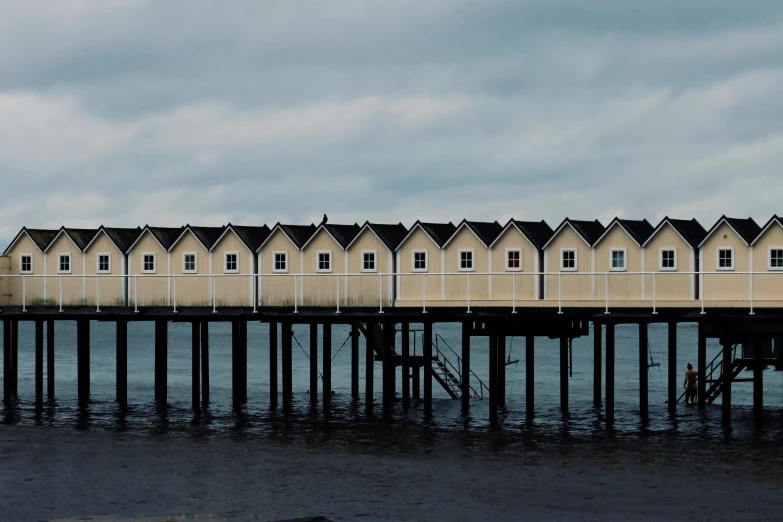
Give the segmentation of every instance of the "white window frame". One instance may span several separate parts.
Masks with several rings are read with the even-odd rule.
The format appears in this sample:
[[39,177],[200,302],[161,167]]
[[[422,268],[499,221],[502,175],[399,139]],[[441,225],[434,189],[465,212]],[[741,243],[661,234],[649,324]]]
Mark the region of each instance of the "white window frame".
[[[518,248],[511,248],[505,250],[505,271],[510,272],[519,272],[523,271],[523,260],[522,249]],[[510,258],[509,256],[511,252],[515,252],[519,254],[519,267],[510,267],[509,264]]]
[[[289,273],[288,253],[287,251],[276,251],[272,253],[272,273]],[[277,256],[283,256],[285,267],[284,269],[277,269]]]
[[[198,272],[198,267],[197,252],[183,252],[182,257],[182,274],[194,274]],[[192,254],[194,263],[193,261],[194,268],[190,270],[186,269],[186,256],[191,256]]]
[[[672,272],[677,271],[678,263],[678,257],[676,248],[659,248],[659,271],[664,272]],[[674,261],[674,267],[664,267],[663,262],[663,253],[670,251],[674,253],[673,259]]]
[[[333,261],[332,251],[316,251],[316,264],[315,268],[317,273],[332,273]],[[320,259],[322,254],[328,255],[329,269],[324,269],[320,268]]]
[[[32,274],[34,270],[34,266],[33,262],[34,258],[31,253],[23,253],[19,255],[19,274]],[[30,257],[30,270],[23,270],[23,265],[22,261],[24,257]]]
[[[101,274],[111,274],[111,253],[102,252],[100,253],[96,253],[96,273]],[[101,270],[100,266],[100,262],[101,256],[106,256],[108,259],[108,270]]]
[[[141,254],[141,274],[156,274],[157,270],[157,258],[156,253],[146,252]],[[151,270],[145,269],[145,257],[150,256],[152,257],[153,269]]]
[[[57,262],[57,270],[58,274],[71,274],[73,270],[72,259],[72,255],[69,253],[61,254],[63,253],[58,253]],[[68,270],[61,270],[62,263],[61,262],[64,257],[68,257]]]
[[[561,272],[574,272],[578,271],[578,250],[574,248],[561,248],[560,251],[560,264],[559,262]],[[574,267],[564,267],[564,258],[563,256],[565,252],[574,252]]]
[[[233,274],[239,273],[240,261],[239,252],[224,252],[224,273],[228,273]],[[236,269],[228,269],[228,256],[236,256]]]
[[[716,271],[734,271],[735,267],[734,247],[721,247],[716,249]],[[720,267],[720,253],[723,251],[731,251],[731,266],[727,267]]]
[[783,271],[783,266],[779,267],[773,267],[772,264],[772,251],[775,250],[783,250],[783,246],[771,246],[773,247],[769,247],[767,259],[768,259],[768,270],[771,271]]
[[[457,267],[459,272],[475,272],[475,249],[458,249],[458,263]],[[462,268],[462,253],[470,253],[470,260],[471,264],[470,268]]]
[[[361,272],[370,273],[377,273],[378,269],[378,255],[377,251],[361,251]],[[365,269],[365,254],[372,254],[373,258],[373,269]]]
[[[609,250],[609,271],[616,272],[626,272],[628,263],[627,262],[627,248],[613,248]],[[613,267],[613,256],[615,252],[623,252],[623,267]]]
[[[429,265],[428,260],[428,250],[413,250],[411,256],[412,254],[411,260],[412,262],[411,267],[411,271],[414,272],[424,273],[428,272]],[[416,268],[416,253],[420,253],[424,254],[424,262],[425,268]]]

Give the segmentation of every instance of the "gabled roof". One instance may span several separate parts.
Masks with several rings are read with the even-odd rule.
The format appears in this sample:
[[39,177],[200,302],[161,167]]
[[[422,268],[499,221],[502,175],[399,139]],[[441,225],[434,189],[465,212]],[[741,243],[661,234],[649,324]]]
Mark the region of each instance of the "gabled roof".
[[208,251],[212,248],[217,241],[223,234],[225,227],[204,227],[192,226],[188,224],[181,231],[181,232],[175,241],[170,245],[169,249],[170,251],[189,230],[192,233],[203,247]]
[[262,242],[257,249],[261,249],[264,245],[274,234],[278,229],[299,249],[301,250],[303,246],[314,234],[316,230],[316,226],[313,224],[301,226],[302,225],[285,225],[277,223],[271,230],[268,236]]
[[482,222],[463,220],[456,228],[454,232],[442,246],[444,248],[459,232],[464,227],[469,228],[474,234],[485,246],[489,247],[502,232],[503,228],[497,221],[493,222]]
[[724,215],[719,219],[707,233],[699,245],[700,248],[720,225],[725,222],[745,243],[746,245],[750,245],[758,236],[761,231],[761,227],[751,218],[744,219],[740,218],[729,218]]
[[761,230],[751,244],[751,246],[757,242],[766,232],[771,225],[775,223],[783,227],[783,220],[776,215],[774,215],[768,221],[761,229]]
[[17,235],[11,242],[2,255],[7,255],[17,241],[24,235],[28,236],[31,240],[41,252],[45,251],[51,243],[57,236],[59,234],[59,230],[36,229],[30,229],[23,227]]
[[265,225],[261,226],[235,226],[230,223],[224,228],[220,237],[212,244],[211,251],[215,248],[229,231],[233,232],[246,247],[252,252],[256,253],[261,244],[266,240],[270,233],[269,227]]
[[361,227],[357,224],[349,225],[327,224],[322,225],[339,244],[345,249],[355,238],[361,230]]
[[102,231],[115,246],[124,254],[125,254],[141,233],[142,229],[138,227],[134,229],[128,228],[107,228],[101,225],[93,237],[83,250],[86,251],[96,240],[100,235]]
[[359,238],[364,230],[369,229],[390,251],[395,251],[396,249],[406,236],[408,232],[407,228],[402,223],[396,224],[383,224],[371,223],[368,221],[362,226],[360,231],[348,245],[346,251]]
[[604,232],[605,228],[598,220],[592,221],[573,220],[566,218],[555,230],[549,240],[545,243],[543,248],[546,248],[555,238],[565,226],[569,226],[591,247],[598,241]]
[[596,246],[610,231],[615,225],[621,227],[633,240],[640,248],[653,233],[654,229],[646,219],[640,221],[615,218],[607,227],[593,246]]
[[99,229],[80,229],[61,227],[54,239],[49,244],[44,251],[44,254],[52,246],[60,235],[63,234],[67,236],[77,248],[79,251],[83,252],[97,234]]
[[176,228],[172,228],[150,227],[149,225],[145,225],[137,237],[125,253],[128,253],[141,239],[145,232],[150,234],[156,241],[162,249],[168,252],[173,244],[182,234],[184,227]]
[[512,218],[503,228],[501,232],[489,247],[492,247],[502,237],[509,228],[515,228],[527,238],[535,248],[541,250],[553,235],[553,231],[549,225],[543,220],[539,222],[517,221]]
[[697,220],[693,219],[689,220],[673,219],[664,217],[647,239],[642,246],[646,246],[663,227],[667,223],[679,234],[681,238],[689,244],[692,248],[697,248],[706,236],[707,232]]
[[397,247],[397,249],[401,248],[402,246],[414,232],[417,228],[421,228],[429,238],[441,248],[449,240],[456,230],[456,227],[450,222],[445,224],[435,223],[424,223],[420,221],[416,221],[413,226],[409,229],[408,233],[402,240]]

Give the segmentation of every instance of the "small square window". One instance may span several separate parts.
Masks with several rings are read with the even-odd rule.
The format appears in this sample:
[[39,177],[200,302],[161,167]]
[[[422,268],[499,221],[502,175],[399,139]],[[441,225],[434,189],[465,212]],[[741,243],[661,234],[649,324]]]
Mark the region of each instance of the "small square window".
[[71,254],[59,254],[58,259],[58,273],[71,273]]
[[769,270],[783,270],[783,248],[769,248]]
[[562,249],[561,252],[561,270],[566,271],[577,271],[577,251],[573,249]]
[[33,270],[33,266],[32,255],[26,254],[20,255],[20,274],[31,274]]
[[142,255],[142,273],[156,273],[156,255],[152,253],[146,253]]
[[239,270],[238,265],[238,253],[225,253],[224,273],[238,273]]
[[376,263],[376,251],[369,251],[367,252],[362,252],[362,272],[377,272]]
[[660,271],[674,271],[677,269],[676,258],[676,249],[660,249]]
[[427,251],[413,251],[413,271],[422,272],[426,272],[428,269],[427,255]]
[[459,271],[473,271],[474,267],[473,254],[474,254],[473,250],[459,250]]
[[317,252],[317,272],[331,272],[331,252]]
[[273,261],[274,263],[273,268],[273,272],[288,272],[287,261],[287,252],[275,252],[273,255]]
[[194,273],[197,271],[196,258],[196,253],[184,253],[183,256],[183,273]]
[[506,271],[522,271],[521,257],[522,259],[521,250],[506,250]]
[[610,249],[611,269],[613,271],[626,271],[626,251],[623,249]]
[[717,255],[718,259],[717,266],[718,270],[734,270],[733,253],[733,248],[722,248],[717,250]]
[[111,271],[110,258],[110,254],[97,254],[97,269],[98,273],[110,273]]

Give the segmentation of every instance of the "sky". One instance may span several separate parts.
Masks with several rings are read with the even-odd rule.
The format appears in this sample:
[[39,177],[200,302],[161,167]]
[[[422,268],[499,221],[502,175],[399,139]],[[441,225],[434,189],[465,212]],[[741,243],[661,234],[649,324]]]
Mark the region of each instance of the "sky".
[[778,0],[660,0],[656,2],[629,0],[288,0],[282,1],[0,0],[0,243],[8,244],[22,226],[42,228],[111,226],[318,223],[325,212],[332,223],[486,220],[546,220],[554,227],[566,216],[576,219],[646,218],[654,224],[664,216],[699,219],[707,229],[721,214],[764,221],[783,210],[783,3]]

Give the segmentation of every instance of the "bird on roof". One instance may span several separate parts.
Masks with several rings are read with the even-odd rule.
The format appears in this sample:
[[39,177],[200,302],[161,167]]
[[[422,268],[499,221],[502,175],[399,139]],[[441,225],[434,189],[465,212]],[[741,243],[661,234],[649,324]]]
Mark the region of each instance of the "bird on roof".
[[328,218],[326,214],[324,214],[321,224],[322,225],[326,224],[328,220]]

